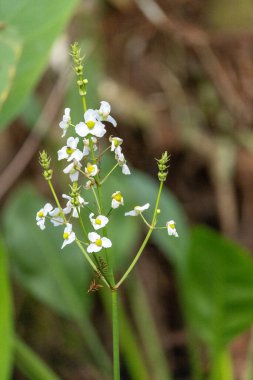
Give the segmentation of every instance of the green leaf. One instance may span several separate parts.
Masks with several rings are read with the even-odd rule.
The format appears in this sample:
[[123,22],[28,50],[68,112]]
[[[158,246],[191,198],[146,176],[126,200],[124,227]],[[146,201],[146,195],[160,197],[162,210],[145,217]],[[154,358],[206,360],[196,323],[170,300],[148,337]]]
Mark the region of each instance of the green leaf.
[[15,354],[15,358],[16,364],[23,374],[25,374],[27,379],[32,380],[60,380],[60,378],[55,374],[52,371],[36,354],[36,353],[31,350],[19,337],[15,337],[14,342]]
[[35,216],[37,211],[47,202],[36,195],[35,191],[30,187],[24,187],[11,198],[5,210],[3,222],[5,231],[6,241],[10,251],[11,265],[16,278],[22,283],[25,288],[37,298],[47,304],[58,312],[66,316],[76,319],[82,319],[85,310],[88,306],[89,297],[84,296],[88,288],[89,276],[87,266],[80,251],[76,245],[67,246],[61,251],[63,227],[54,228],[51,224],[46,230],[41,231],[36,224]]
[[14,80],[16,73],[16,68],[21,52],[21,45],[20,38],[18,34],[16,29],[8,27],[3,26],[3,30],[0,29],[0,55],[1,59],[0,68],[0,111],[7,98]]
[[201,338],[214,350],[219,350],[224,348],[233,338],[251,325],[253,321],[253,263],[247,251],[236,244],[224,238],[215,232],[203,227],[193,229],[191,246],[188,257],[187,266],[187,270],[183,279],[183,288],[187,309],[187,315],[191,325],[197,336]]
[[0,311],[0,340],[1,344],[0,367],[0,379],[5,380],[11,379],[10,378],[13,357],[12,346],[13,324],[12,306],[11,297],[11,291],[8,276],[7,253],[4,245],[2,239],[0,241]]
[[79,0],[46,0],[35,2],[32,0],[21,0],[17,1],[2,0],[0,4],[0,19],[7,27],[16,28],[23,43],[23,50],[17,68],[16,76],[14,81],[8,98],[5,102],[1,112],[1,118],[0,127],[4,127],[5,125],[16,117],[25,103],[27,97],[35,85],[45,68],[52,44],[57,36],[62,32],[66,24],[69,20],[78,1]]

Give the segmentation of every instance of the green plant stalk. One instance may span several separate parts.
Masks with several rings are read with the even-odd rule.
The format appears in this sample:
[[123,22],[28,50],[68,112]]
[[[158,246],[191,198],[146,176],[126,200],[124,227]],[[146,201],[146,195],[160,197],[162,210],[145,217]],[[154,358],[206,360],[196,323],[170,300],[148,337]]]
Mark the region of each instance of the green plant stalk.
[[118,309],[118,293],[116,290],[111,292],[112,300],[112,316],[113,336],[113,370],[114,380],[120,380],[120,367],[119,346],[119,330]]
[[30,380],[60,380],[60,378],[55,374],[53,372],[21,339],[16,336],[13,341],[14,348],[15,352],[15,360],[17,366],[26,377]]
[[211,366],[210,380],[225,380],[223,379],[230,380],[234,380],[233,371],[230,354],[228,348],[226,348],[222,350],[216,350],[212,361]]
[[[122,338],[120,342],[120,346],[125,359],[127,370],[131,379],[140,380],[150,380],[150,376],[146,367],[142,353],[139,346],[135,332],[131,323],[129,320],[122,304],[118,296],[118,308],[120,324],[119,327],[120,335]],[[111,302],[108,296],[108,292],[100,292],[99,294],[102,300],[105,309],[108,316],[110,317],[111,313]]]
[[117,288],[123,283],[130,273],[135,266],[143,251],[152,233],[155,226],[157,213],[158,208],[162,190],[163,186],[163,182],[160,182],[160,185],[156,201],[155,207],[151,224],[150,228],[139,250],[134,258],[132,262],[124,274],[121,278],[117,283],[115,287]]
[[81,216],[80,212],[78,207],[76,207],[76,209],[79,219],[82,229],[87,239],[88,239],[88,234],[85,228],[82,217]]
[[[116,290],[112,290],[112,286],[114,289],[115,283],[114,276],[113,272],[112,261],[106,250],[106,255],[109,272],[110,280],[109,284],[106,279],[102,277],[103,280],[111,290],[112,296],[112,313],[113,319],[112,317],[113,340],[113,372],[114,380],[120,380],[120,371],[119,348],[119,336],[118,315],[118,311],[117,294]],[[99,177],[97,174],[96,178],[98,185],[97,187],[98,191],[98,200],[95,195],[95,197],[98,202],[99,209],[103,214],[103,205],[102,200],[101,187],[99,183]],[[95,155],[94,153],[93,144],[91,136],[89,136],[89,143],[91,151],[93,162],[94,164],[96,161]],[[87,258],[87,254],[80,243],[77,242],[81,250],[90,263],[93,267],[97,268],[93,262],[89,257]],[[85,95],[83,95],[82,100],[84,112],[87,110],[86,99]],[[105,236],[107,236],[106,229],[104,229]]]

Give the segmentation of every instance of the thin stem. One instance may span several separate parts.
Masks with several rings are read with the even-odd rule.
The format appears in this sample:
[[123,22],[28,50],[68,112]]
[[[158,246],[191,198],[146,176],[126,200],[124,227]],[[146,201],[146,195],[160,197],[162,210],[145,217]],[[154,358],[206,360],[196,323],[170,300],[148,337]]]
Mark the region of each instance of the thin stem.
[[146,225],[150,228],[152,228],[152,227],[147,221],[143,215],[142,212],[140,215]]
[[160,182],[160,185],[157,197],[154,211],[151,226],[150,224],[150,228],[142,244],[136,255],[127,270],[122,277],[115,286],[115,288],[118,288],[125,280],[136,264],[144,249],[146,245],[155,226],[156,220],[157,211],[159,204],[161,194],[163,185],[163,182]]
[[113,379],[116,380],[120,380],[120,366],[119,345],[119,332],[118,311],[118,296],[117,291],[112,291],[112,315],[113,335],[113,372],[114,376]]
[[99,154],[97,158],[100,159],[103,154],[112,147],[110,146],[109,146],[100,153]]
[[[83,247],[78,239],[75,240],[76,244],[77,244],[84,255],[86,259],[89,263],[96,273],[100,273],[99,269],[97,268],[95,264],[91,259],[86,251]],[[101,277],[103,281],[104,281],[107,286],[107,287],[111,288],[111,286],[107,280],[106,280],[104,276]]]
[[67,221],[64,213],[61,206],[55,191],[53,186],[51,180],[46,181],[48,182],[50,188],[56,203],[59,209],[60,210],[65,223],[67,224]]
[[81,226],[86,237],[88,240],[88,234],[86,230],[81,216],[80,211],[78,207],[76,207],[76,208],[78,215]]
[[84,112],[85,113],[87,109],[86,98],[85,96],[82,96],[82,100]]
[[94,187],[93,189],[93,185],[91,188],[93,192],[95,198],[99,213],[101,213],[101,210],[99,201],[96,193]]
[[102,180],[100,183],[101,186],[107,179],[111,174],[117,167],[119,164],[117,163],[108,173]]

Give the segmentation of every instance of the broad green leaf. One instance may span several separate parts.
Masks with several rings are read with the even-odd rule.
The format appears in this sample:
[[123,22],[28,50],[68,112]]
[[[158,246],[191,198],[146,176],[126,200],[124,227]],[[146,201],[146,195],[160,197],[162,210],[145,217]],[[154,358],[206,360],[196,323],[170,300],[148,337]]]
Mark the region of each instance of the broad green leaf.
[[60,378],[49,368],[47,366],[36,354],[36,353],[31,350],[21,339],[16,336],[14,339],[15,361],[17,366],[23,374],[25,374],[26,378],[30,380],[60,380]]
[[186,310],[190,323],[196,334],[206,342],[213,349],[221,349],[237,335],[250,326],[253,322],[253,263],[246,250],[216,233],[204,227],[198,227],[193,230],[191,245],[189,252],[187,264],[187,270],[183,279],[183,289],[187,308]]
[[0,28],[0,55],[1,59],[0,66],[0,111],[3,105],[3,104],[7,98],[14,80],[16,73],[16,68],[21,52],[21,45],[20,38],[18,34],[16,29],[4,26],[2,30]]
[[43,71],[48,60],[50,49],[55,39],[63,30],[69,20],[78,1],[79,0],[45,0],[41,1],[25,0],[14,1],[12,0],[1,0],[0,5],[0,20],[8,27],[15,28],[19,34],[23,44],[23,50],[17,67],[16,76],[9,95],[2,108],[1,115],[0,127],[4,127],[9,122],[15,118],[25,103],[27,97],[35,85]]
[[54,228],[51,223],[43,232],[37,227],[35,219],[36,213],[46,203],[44,199],[38,197],[33,189],[29,187],[24,187],[10,199],[10,201],[5,210],[3,223],[4,222],[6,240],[10,253],[11,263],[12,269],[17,279],[37,298],[46,303],[59,312],[71,317],[82,319],[89,297],[86,296],[89,278],[89,271],[82,255],[76,245],[67,246],[61,251],[63,227]]
[[1,344],[0,367],[0,379],[5,380],[11,379],[10,378],[13,356],[12,349],[13,321],[10,283],[8,277],[7,252],[1,237],[0,244],[0,311],[0,340]]

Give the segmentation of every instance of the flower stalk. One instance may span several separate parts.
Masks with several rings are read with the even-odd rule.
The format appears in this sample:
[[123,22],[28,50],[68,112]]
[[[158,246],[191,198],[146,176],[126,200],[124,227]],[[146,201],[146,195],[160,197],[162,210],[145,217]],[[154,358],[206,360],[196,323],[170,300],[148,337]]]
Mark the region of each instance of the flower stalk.
[[[121,190],[116,190],[108,200],[103,190],[107,180],[116,170],[121,171],[123,175],[130,175],[131,173],[122,149],[123,139],[111,135],[107,140],[107,145],[100,153],[100,141],[106,134],[106,127],[109,122],[116,129],[118,123],[111,115],[111,107],[109,103],[101,100],[99,109],[87,109],[86,97],[88,80],[84,76],[83,58],[78,44],[74,43],[71,47],[71,54],[77,79],[78,90],[82,100],[84,114],[82,120],[76,126],[72,121],[70,108],[66,108],[59,126],[62,132],[62,139],[67,135],[65,145],[57,152],[59,161],[64,160],[67,166],[63,170],[64,174],[70,177],[70,195],[62,194],[62,198],[66,200],[66,206],[62,206],[54,188],[52,181],[53,172],[50,166],[51,159],[45,151],[40,152],[40,163],[43,169],[43,175],[48,184],[52,194],[56,207],[48,203],[36,213],[36,220],[38,227],[43,231],[46,227],[46,223],[52,223],[54,227],[64,227],[62,249],[67,245],[75,243],[79,248],[92,270],[96,276],[91,282],[88,293],[92,293],[101,289],[104,285],[111,293],[113,356],[113,380],[120,380],[120,360],[118,296],[119,288],[131,273],[143,252],[154,229],[167,229],[169,235],[178,237],[174,220],[169,220],[165,226],[156,227],[160,211],[159,204],[164,183],[167,177],[170,157],[166,151],[157,161],[158,169],[158,177],[160,184],[155,203],[152,219],[149,223],[143,214],[150,206],[149,202],[141,206],[135,206],[133,210],[124,213],[126,217],[139,217],[149,229],[140,247],[126,271],[118,281],[115,280],[115,269],[113,265],[113,256],[111,248],[115,244],[110,239],[110,218],[124,206],[124,200]],[[107,174],[103,173],[101,162],[106,152],[114,156],[115,162]],[[95,200],[93,204],[89,204],[85,199],[87,190],[92,192]],[[79,237],[80,232],[75,232],[76,220],[81,226],[82,237]]]

